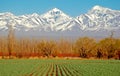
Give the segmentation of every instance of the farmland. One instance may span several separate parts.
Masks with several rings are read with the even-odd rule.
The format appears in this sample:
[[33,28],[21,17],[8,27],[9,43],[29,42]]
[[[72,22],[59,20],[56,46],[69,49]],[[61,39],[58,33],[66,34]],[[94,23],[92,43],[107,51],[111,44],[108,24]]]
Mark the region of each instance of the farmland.
[[77,60],[69,59],[10,59],[12,60],[8,59],[8,60],[1,59],[0,62],[0,76],[120,76],[120,61],[118,60],[83,60],[75,59]]

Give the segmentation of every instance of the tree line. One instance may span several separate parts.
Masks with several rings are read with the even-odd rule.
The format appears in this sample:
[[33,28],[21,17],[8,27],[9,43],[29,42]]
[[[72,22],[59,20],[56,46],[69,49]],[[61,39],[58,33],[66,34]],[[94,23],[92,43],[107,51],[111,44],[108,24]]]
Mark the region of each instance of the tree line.
[[98,41],[95,40],[95,39],[87,37],[83,37],[79,38],[73,42],[69,40],[62,39],[58,41],[53,40],[49,40],[29,39],[26,38],[20,39],[15,38],[11,36],[7,37],[9,38],[2,37],[0,39],[0,56],[3,58],[7,57],[11,58],[14,57],[21,58],[38,57],[73,57],[90,58],[92,57],[97,58],[104,58],[108,59],[112,58],[116,59],[120,59],[120,39],[112,38],[110,37],[102,39]]
[[120,59],[120,39],[113,38],[113,32],[111,32],[111,36],[107,38],[102,39],[98,41],[95,40],[95,39],[87,37],[83,37],[76,39],[78,40],[73,41],[62,39],[57,41],[53,40],[49,40],[33,39],[23,38],[19,39],[15,37],[13,29],[11,25],[9,28],[8,37],[0,37],[0,57],[3,58],[7,58],[5,57],[12,58],[21,58],[38,57],[72,57],[89,58],[93,57],[96,58],[104,58],[108,59],[112,58],[116,59]]

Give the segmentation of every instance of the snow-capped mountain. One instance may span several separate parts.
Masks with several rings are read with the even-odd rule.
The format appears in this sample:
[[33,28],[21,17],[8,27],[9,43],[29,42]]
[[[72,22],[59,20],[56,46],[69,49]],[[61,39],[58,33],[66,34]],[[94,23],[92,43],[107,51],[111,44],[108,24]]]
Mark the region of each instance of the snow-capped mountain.
[[40,16],[45,22],[44,21],[44,26],[51,28],[50,29],[50,30],[55,31],[62,30],[60,31],[65,30],[69,28],[68,26],[70,25],[68,25],[72,19],[72,17],[70,17],[57,8],[55,8],[51,10],[44,14]]
[[82,27],[84,28],[82,29],[91,30],[97,30],[104,29],[109,30],[116,29],[120,29],[120,11],[112,10],[108,8],[105,8],[100,6],[97,6],[93,7],[87,14],[79,15],[81,16],[77,17],[76,21],[81,25],[84,25]]
[[79,31],[83,30],[87,31],[85,30],[93,31],[98,30],[96,31],[103,30],[113,30],[120,29],[120,11],[116,10],[111,10],[113,9],[106,8],[99,6],[95,6],[90,10],[87,12],[89,13],[83,14],[75,18],[71,17],[64,13],[60,10],[57,8],[55,8],[41,15],[40,15],[36,13],[31,14],[27,15],[16,16],[13,14],[8,12],[4,13],[0,13],[0,29],[1,31],[6,30],[8,30],[8,28],[11,24],[12,25],[14,29],[20,31],[20,30],[27,31],[33,30],[46,31],[70,31],[75,30]]

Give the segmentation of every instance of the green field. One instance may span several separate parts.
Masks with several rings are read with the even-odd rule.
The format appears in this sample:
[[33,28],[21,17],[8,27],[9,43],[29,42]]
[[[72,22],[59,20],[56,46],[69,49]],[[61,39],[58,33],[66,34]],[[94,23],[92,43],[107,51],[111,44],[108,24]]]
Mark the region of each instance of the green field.
[[57,59],[42,59],[44,60],[40,59],[14,59],[12,60],[0,60],[0,76],[120,76],[120,61],[118,60],[73,60]]

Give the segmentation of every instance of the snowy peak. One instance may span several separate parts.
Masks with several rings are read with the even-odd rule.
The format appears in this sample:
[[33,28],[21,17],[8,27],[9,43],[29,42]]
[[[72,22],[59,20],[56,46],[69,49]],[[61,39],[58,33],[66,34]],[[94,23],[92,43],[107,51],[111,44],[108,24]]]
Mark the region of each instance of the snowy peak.
[[63,14],[63,12],[57,8],[53,8],[55,9],[50,10],[48,13],[52,15],[58,15]]
[[60,25],[62,25],[67,22],[71,20],[72,18],[67,15],[57,8],[55,8],[51,10],[42,15],[41,16],[42,19],[45,20],[45,23],[43,24],[47,25],[51,25],[52,27]]
[[49,18],[47,17],[51,18],[55,18],[64,17],[65,19],[65,17],[69,18],[70,17],[57,8],[55,8],[42,15],[41,16],[45,18]]
[[92,13],[97,14],[97,13],[106,14],[112,14],[110,13],[115,14],[116,14],[120,13],[120,11],[118,10],[113,10],[109,8],[104,7],[97,5],[93,7],[88,13]]
[[116,10],[111,10],[113,9],[105,8],[97,5],[95,6],[87,13],[81,15],[76,18],[71,17],[63,12],[59,9],[58,8],[54,8],[51,10],[41,15],[40,15],[36,13],[26,15],[16,16],[13,14],[8,12],[2,13],[0,13],[0,30],[6,30],[8,27],[9,23],[13,23],[15,29],[18,30],[34,30],[51,31],[65,31],[70,30],[68,31],[75,30],[88,30],[92,31],[97,30],[97,31],[102,30],[120,29],[120,11]]
[[95,5],[97,6],[95,6],[88,12],[91,13],[105,13],[113,10],[110,9],[108,8],[105,8],[101,6]]
[[0,13],[0,15],[12,16],[13,16],[13,14],[9,12],[4,12],[6,13]]
[[54,15],[60,14],[63,13],[62,11],[57,8],[55,8],[51,10],[48,12]]
[[100,29],[104,30],[103,29],[107,30],[118,29],[120,28],[120,20],[119,22],[120,12],[118,11],[107,8],[102,7],[97,5],[98,6],[94,6],[88,13],[81,15],[78,17],[77,18],[78,23],[81,23],[82,27],[84,27],[84,29],[89,30],[102,30]]
[[61,10],[57,8],[54,8],[51,10],[56,11],[61,11]]
[[118,10],[114,10],[104,7],[96,5],[97,6],[95,6],[86,14],[90,14],[97,15],[100,17],[105,16],[107,17],[108,16],[113,16],[114,17],[120,15],[120,11]]
[[108,9],[101,6],[97,5],[95,6],[91,9],[95,10],[99,10]]
[[9,12],[4,12],[6,13],[0,13],[0,19],[8,19],[16,17],[15,16],[15,15]]
[[40,16],[36,13],[34,13],[30,16]]

